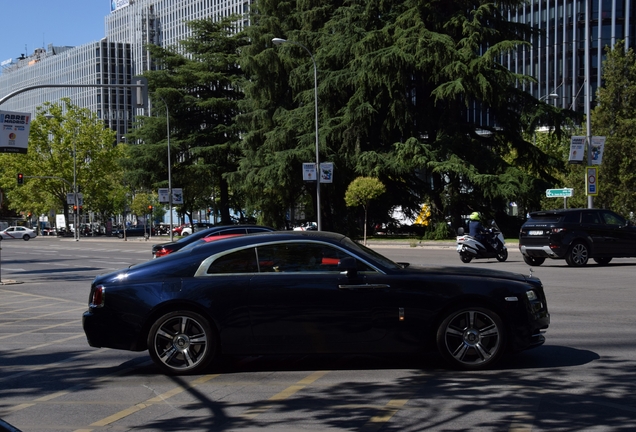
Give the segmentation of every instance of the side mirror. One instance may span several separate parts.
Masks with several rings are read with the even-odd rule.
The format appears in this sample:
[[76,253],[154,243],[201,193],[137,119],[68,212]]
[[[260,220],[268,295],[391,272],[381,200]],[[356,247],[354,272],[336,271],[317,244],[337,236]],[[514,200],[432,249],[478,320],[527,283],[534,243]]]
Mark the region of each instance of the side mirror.
[[345,257],[338,262],[338,269],[341,273],[345,273],[347,277],[352,278],[357,276],[357,263],[355,259],[351,257]]
[[459,227],[457,230],[457,235],[461,236],[464,235],[465,231],[463,227]]

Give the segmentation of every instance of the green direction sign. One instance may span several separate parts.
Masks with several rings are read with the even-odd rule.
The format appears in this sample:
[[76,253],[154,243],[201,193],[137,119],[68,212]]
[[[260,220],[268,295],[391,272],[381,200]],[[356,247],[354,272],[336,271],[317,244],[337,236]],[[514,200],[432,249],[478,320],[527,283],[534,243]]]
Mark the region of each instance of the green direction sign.
[[563,198],[572,197],[573,195],[573,189],[571,188],[565,188],[561,189],[547,189],[546,192],[546,197],[551,198]]

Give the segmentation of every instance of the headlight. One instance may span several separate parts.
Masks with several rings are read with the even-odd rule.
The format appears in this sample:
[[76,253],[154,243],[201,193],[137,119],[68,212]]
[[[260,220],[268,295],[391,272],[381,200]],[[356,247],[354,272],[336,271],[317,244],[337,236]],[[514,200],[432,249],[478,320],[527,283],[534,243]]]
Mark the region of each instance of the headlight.
[[537,295],[536,295],[535,291],[531,290],[527,290],[529,291],[526,291],[526,295],[529,301],[534,301],[538,299]]

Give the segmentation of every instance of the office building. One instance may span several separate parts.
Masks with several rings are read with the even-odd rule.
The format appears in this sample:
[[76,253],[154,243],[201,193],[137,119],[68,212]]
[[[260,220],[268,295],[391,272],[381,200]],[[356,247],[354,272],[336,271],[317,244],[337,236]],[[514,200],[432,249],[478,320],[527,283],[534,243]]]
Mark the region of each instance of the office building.
[[[536,97],[563,108],[570,108],[584,113],[585,103],[586,59],[589,59],[590,102],[593,108],[596,90],[601,86],[602,63],[605,57],[605,46],[613,47],[617,40],[625,40],[626,48],[634,47],[636,42],[634,26],[636,18],[636,0],[530,0],[517,10],[509,14],[509,20],[534,25],[543,32],[531,41],[531,46],[520,48],[517,53],[505,57],[501,62],[513,71],[534,77],[538,82],[527,85],[524,89]],[[552,94],[557,94],[557,98],[548,97]],[[586,45],[586,33],[590,37]]]
[[[32,55],[1,63],[0,96],[5,96],[23,88],[46,83],[57,84],[131,84],[133,77],[153,68],[146,49],[146,44],[154,44],[165,47],[178,47],[178,42],[189,36],[188,21],[209,18],[216,19],[235,14],[244,16],[243,25],[248,25],[247,14],[251,0],[111,0],[111,12],[105,19],[105,38],[98,42],[93,42],[77,47],[58,47],[51,45],[36,49]],[[117,142],[121,141],[130,128],[135,114],[131,102],[131,89],[123,88],[44,88],[27,91],[11,98],[0,106],[1,110],[35,113],[35,109],[46,101],[56,102],[67,96],[77,106],[88,108],[104,121],[106,125],[117,132]]]

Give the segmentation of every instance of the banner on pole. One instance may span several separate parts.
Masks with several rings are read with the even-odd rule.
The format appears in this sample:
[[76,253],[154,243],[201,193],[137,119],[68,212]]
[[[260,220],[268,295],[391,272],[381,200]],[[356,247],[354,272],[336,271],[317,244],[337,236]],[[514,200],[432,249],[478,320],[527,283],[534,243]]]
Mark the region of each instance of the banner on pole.
[[29,132],[30,132],[30,126],[31,114],[5,111],[0,111],[0,152],[7,153],[27,153]]
[[601,165],[606,137],[604,136],[593,136],[591,140],[591,165]]
[[569,164],[582,164],[585,151],[586,136],[572,136],[571,139],[569,158]]

